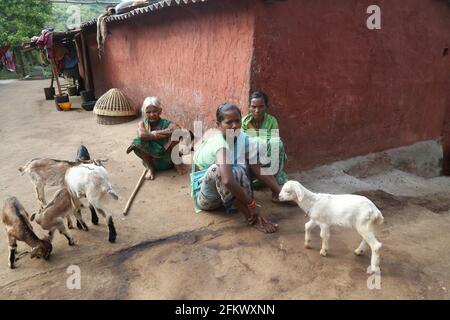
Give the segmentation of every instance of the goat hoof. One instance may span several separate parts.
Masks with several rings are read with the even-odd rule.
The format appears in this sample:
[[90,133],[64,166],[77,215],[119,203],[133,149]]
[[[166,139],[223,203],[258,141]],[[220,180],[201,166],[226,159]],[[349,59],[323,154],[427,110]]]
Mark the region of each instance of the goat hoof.
[[320,254],[321,256],[326,257],[327,255],[327,250],[322,249],[321,251],[320,249]]
[[363,255],[364,251],[360,250],[355,250],[354,253],[356,256],[360,256]]
[[305,242],[304,247],[307,249],[312,249],[312,247],[311,247],[309,242]]
[[10,262],[8,265],[10,269],[15,269],[16,268],[14,264],[10,264]]
[[98,225],[99,224],[99,220],[97,219],[92,219],[91,221],[93,225]]
[[69,244],[68,242],[69,246],[74,246],[75,244],[76,243],[72,240],[69,240]]
[[76,224],[78,229],[81,230],[83,229],[83,226],[78,220]]

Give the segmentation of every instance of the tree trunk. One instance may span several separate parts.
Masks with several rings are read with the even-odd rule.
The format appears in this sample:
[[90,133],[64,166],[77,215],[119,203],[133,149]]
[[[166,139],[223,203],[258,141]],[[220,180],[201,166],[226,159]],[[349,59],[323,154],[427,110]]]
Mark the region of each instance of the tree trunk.
[[[17,63],[16,67],[16,71],[19,75],[20,73],[23,79],[26,76],[24,60],[23,59],[22,51],[20,47],[15,47],[13,50],[16,57],[16,63]],[[17,70],[20,65],[20,72],[19,74],[19,70]]]

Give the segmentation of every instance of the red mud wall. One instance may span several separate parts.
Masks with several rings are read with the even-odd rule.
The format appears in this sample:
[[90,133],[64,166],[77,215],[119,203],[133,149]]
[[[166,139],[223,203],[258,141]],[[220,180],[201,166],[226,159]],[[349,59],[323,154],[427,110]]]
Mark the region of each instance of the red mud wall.
[[139,108],[146,96],[156,95],[161,98],[163,106],[163,117],[171,119],[192,130],[192,120],[204,120],[206,126],[214,125],[216,107],[224,101],[231,101],[241,105],[247,101],[249,92],[254,20],[249,1],[245,0],[222,1],[210,0],[209,2],[164,8],[146,15],[108,24],[109,35],[106,40],[104,55],[100,61],[97,56],[95,28],[91,28],[88,36],[89,50],[94,77],[95,92],[97,97],[112,87],[122,88]]
[[[269,4],[256,1],[258,10],[255,33],[255,62],[253,66],[252,89],[265,90],[271,99],[272,113],[278,118],[281,128],[280,133],[286,144],[289,160],[288,167],[298,169],[409,144],[422,140],[439,138],[443,130],[444,117],[449,100],[450,86],[450,55],[443,56],[444,49],[450,47],[450,6],[447,1],[417,0],[362,1],[358,0],[288,0]],[[381,7],[382,29],[373,31],[366,28],[367,9],[372,3]]]
[[447,106],[447,110],[445,118],[443,130],[442,135],[443,157],[443,174],[449,176],[450,176],[450,106]]

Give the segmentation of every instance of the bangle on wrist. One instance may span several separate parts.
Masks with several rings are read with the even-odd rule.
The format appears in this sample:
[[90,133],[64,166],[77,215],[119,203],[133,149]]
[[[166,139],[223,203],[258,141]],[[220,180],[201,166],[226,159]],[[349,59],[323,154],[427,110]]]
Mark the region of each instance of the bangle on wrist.
[[247,208],[254,209],[257,207],[255,199],[251,199],[253,200],[247,205],[249,207]]

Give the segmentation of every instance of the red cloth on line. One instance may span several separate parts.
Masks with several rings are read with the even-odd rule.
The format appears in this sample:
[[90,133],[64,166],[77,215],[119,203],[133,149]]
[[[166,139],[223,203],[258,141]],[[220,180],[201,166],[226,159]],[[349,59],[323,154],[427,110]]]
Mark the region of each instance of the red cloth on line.
[[53,48],[53,32],[47,30],[43,30],[41,35],[36,42],[38,46],[47,50],[47,55],[49,59],[53,59],[54,55]]

